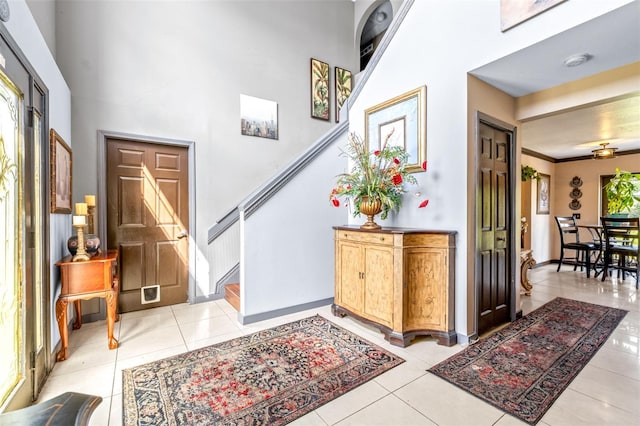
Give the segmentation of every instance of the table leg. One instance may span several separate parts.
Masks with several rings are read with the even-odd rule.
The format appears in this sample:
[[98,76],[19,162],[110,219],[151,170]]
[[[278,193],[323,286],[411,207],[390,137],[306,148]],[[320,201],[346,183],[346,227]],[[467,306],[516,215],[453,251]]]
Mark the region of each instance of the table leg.
[[107,306],[107,316],[108,338],[108,345],[109,349],[116,349],[118,346],[118,342],[113,336],[114,329],[114,325],[116,314],[117,305],[116,300],[117,300],[116,295],[114,291],[109,291],[111,292],[107,292],[106,298]]
[[56,303],[56,317],[58,324],[61,340],[61,348],[56,357],[56,361],[63,361],[67,359],[68,336],[67,323],[67,308],[68,302],[65,300],[59,299]]
[[75,300],[74,303],[75,310],[76,316],[75,323],[74,321],[73,328],[75,330],[80,329],[82,325],[82,321],[81,300]]

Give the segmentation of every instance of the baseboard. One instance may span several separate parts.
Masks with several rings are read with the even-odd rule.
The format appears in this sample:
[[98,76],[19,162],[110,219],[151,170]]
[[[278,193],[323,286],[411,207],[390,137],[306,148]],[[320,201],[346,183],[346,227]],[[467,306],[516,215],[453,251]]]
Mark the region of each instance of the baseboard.
[[334,301],[334,297],[324,299],[293,306],[251,315],[244,316],[239,312],[237,317],[240,324],[245,325],[294,313],[315,308],[332,304]]
[[224,293],[215,293],[205,296],[197,296],[195,301],[194,304],[202,303],[223,299],[224,297]]
[[537,269],[537,268],[551,264],[555,264],[559,263],[559,260],[555,259],[551,259],[553,260],[548,260],[546,261],[537,263],[530,268],[533,269]]
[[471,344],[477,342],[479,337],[478,337],[477,333],[474,333],[470,335],[465,335],[460,333],[456,333],[457,335],[457,344]]

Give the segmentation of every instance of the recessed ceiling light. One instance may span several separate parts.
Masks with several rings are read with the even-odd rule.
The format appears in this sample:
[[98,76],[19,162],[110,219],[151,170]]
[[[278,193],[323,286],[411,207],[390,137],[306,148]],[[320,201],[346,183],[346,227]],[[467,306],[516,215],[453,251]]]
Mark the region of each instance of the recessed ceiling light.
[[584,54],[577,54],[569,56],[570,57],[565,58],[563,62],[565,66],[570,67],[575,67],[581,65],[590,60],[593,56],[587,53],[582,53]]

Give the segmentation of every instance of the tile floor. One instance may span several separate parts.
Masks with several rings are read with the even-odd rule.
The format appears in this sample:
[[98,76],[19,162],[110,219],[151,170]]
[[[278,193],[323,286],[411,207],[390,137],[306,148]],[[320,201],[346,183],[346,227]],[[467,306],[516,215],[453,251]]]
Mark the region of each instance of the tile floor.
[[[295,421],[295,425],[511,425],[523,423],[431,374],[426,369],[462,349],[462,344],[449,348],[437,345],[431,338],[420,338],[406,348],[391,347],[377,331],[349,318],[340,319],[333,316],[328,306],[245,326],[237,323],[235,310],[223,300],[203,304],[191,305],[184,304],[124,314],[114,330],[121,344],[117,350],[107,350],[105,321],[85,324],[81,329],[70,333],[70,356],[67,361],[56,364],[40,396],[40,400],[45,400],[62,392],[71,391],[100,395],[104,398],[91,418],[91,426],[121,425],[122,421],[122,393],[121,370],[127,368],[239,336],[317,313],[396,353],[405,359],[405,363],[385,373]],[[523,296],[521,305],[524,315],[557,296],[626,309],[630,311],[606,343],[547,412],[539,425],[640,425],[640,306],[639,293],[629,279],[624,282],[608,279],[604,283],[564,266],[558,274],[553,264],[530,270],[530,279],[534,285],[532,297]]]

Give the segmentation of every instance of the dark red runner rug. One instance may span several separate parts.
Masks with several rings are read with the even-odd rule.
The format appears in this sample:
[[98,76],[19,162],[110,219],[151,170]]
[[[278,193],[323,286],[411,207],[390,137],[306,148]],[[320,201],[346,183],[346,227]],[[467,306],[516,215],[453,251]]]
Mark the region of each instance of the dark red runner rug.
[[290,323],[123,371],[123,413],[125,425],[282,425],[290,422],[403,362],[404,360],[319,316],[315,316]]
[[552,404],[593,356],[625,316],[628,311],[562,298],[556,298],[501,330],[427,370],[506,412],[530,424],[536,424]]

